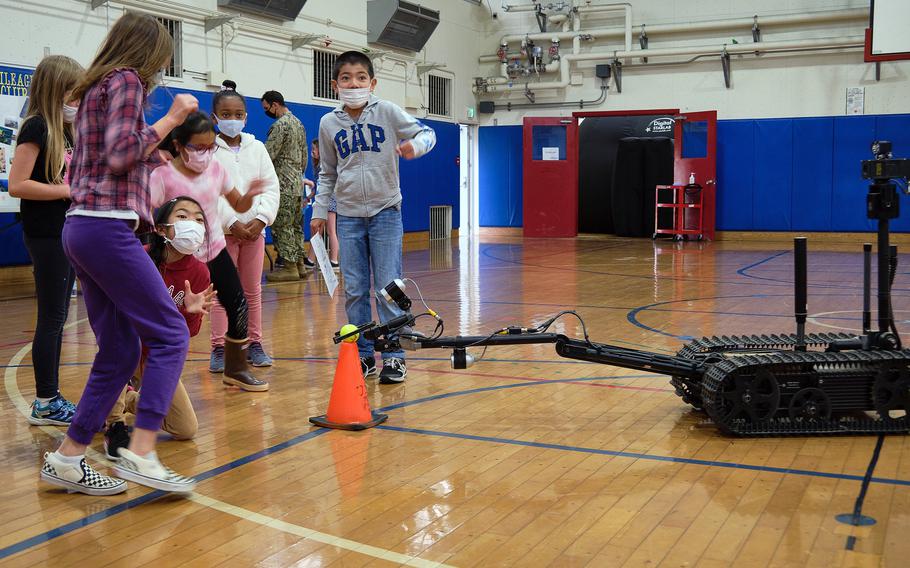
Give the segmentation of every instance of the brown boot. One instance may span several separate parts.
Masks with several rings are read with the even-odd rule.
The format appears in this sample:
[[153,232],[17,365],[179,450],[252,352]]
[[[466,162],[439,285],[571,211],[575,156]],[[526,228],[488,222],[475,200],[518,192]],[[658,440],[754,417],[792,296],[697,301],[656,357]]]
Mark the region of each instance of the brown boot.
[[224,348],[224,367],[223,384],[236,386],[246,391],[260,392],[269,390],[269,383],[254,377],[251,372],[244,347],[248,339],[236,340],[226,336]]
[[290,282],[299,280],[301,277],[298,271],[297,263],[286,263],[285,267],[280,269],[275,270],[267,274],[267,280],[270,282]]

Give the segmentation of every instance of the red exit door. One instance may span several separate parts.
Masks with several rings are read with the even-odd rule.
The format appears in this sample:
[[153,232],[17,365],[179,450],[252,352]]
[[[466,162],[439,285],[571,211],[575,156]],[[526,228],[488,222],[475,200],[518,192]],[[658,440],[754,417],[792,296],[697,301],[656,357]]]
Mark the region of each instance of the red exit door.
[[[716,170],[717,111],[704,111],[702,112],[687,112],[675,117],[674,134],[674,183],[684,185],[689,183],[690,177],[694,175],[694,183],[701,186],[701,205],[702,211],[700,232],[706,238],[713,240],[715,232]],[[696,209],[684,211],[684,224],[687,229],[699,224],[699,215]]]
[[573,237],[577,235],[578,208],[577,171],[577,122],[573,117],[535,117],[523,119],[523,234],[529,237]]

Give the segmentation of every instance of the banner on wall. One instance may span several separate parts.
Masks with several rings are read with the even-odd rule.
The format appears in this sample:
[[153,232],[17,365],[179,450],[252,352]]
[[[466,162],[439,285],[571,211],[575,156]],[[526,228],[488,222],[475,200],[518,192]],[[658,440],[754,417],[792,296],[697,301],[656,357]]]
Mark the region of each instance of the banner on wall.
[[8,179],[17,135],[24,114],[28,92],[33,72],[33,69],[0,66],[0,212],[19,212],[19,200],[10,196],[8,192]]

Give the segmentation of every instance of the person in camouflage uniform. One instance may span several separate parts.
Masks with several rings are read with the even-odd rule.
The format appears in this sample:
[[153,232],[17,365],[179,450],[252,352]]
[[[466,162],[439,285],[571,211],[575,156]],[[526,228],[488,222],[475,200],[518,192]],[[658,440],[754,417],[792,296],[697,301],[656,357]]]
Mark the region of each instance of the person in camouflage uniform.
[[302,228],[302,192],[304,183],[313,184],[308,180],[303,180],[302,175],[307,166],[308,154],[306,133],[303,125],[286,106],[283,95],[276,91],[268,91],[261,97],[261,104],[266,115],[275,120],[269,131],[265,145],[279,179],[280,196],[278,213],[271,229],[275,246],[279,254],[284,260],[284,267],[269,273],[267,279],[273,282],[283,282],[297,280],[306,276],[304,240]]

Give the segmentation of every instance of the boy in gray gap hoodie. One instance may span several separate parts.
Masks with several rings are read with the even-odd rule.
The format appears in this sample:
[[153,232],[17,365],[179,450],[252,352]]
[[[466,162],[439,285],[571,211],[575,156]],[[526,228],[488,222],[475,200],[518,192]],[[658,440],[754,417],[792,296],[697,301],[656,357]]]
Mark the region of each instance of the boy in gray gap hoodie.
[[[402,235],[401,196],[398,165],[399,157],[415,159],[429,152],[435,144],[435,132],[395,105],[371,95],[377,82],[371,60],[361,51],[348,51],[338,56],[333,69],[332,86],[343,104],[321,118],[319,133],[321,157],[318,190],[313,208],[311,234],[322,232],[331,198],[335,197],[337,204],[337,232],[339,239],[339,259],[346,297],[345,306],[349,324],[360,325],[371,321],[371,267],[373,286],[378,290],[402,275]],[[382,352],[383,369],[379,375],[381,384],[402,383],[407,375],[403,350]],[[374,343],[360,335],[358,346],[364,377],[376,376]],[[401,314],[397,307],[377,301],[378,321],[385,322]]]

